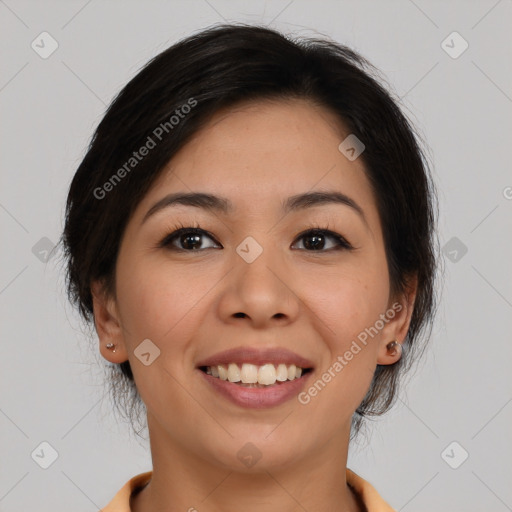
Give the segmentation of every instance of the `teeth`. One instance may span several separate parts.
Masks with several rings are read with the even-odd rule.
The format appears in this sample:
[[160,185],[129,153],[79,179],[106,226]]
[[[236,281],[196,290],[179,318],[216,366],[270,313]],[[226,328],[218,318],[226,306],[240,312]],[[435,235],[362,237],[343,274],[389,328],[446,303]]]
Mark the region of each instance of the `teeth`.
[[243,363],[240,374],[242,383],[258,383],[258,367],[252,364]]
[[276,380],[282,382],[287,380],[288,378],[288,372],[287,368],[285,364],[279,364],[277,368],[276,376]]
[[266,385],[271,385],[275,384],[276,380],[276,370],[274,364],[265,364],[259,368],[258,373],[258,383]]
[[259,366],[248,363],[243,363],[240,368],[235,362],[228,365],[224,365],[210,366],[206,368],[206,373],[222,380],[227,380],[234,383],[248,384],[273,385],[277,382],[283,382],[301,377],[303,369],[292,364],[288,366],[282,363],[276,366],[270,363]]
[[[228,380],[228,372],[227,370],[224,366],[220,365],[221,366],[217,366],[219,377],[222,380]],[[207,367],[210,368],[212,367]]]
[[230,382],[239,382],[241,379],[240,373],[241,373],[239,368],[236,364],[232,363],[228,365],[227,376],[227,377]]

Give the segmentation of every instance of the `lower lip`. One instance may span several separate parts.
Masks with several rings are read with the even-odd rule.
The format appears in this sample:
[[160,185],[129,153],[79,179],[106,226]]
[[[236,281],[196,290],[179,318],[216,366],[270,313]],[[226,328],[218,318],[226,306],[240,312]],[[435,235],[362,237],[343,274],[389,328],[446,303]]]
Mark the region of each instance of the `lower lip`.
[[292,381],[286,381],[281,384],[277,384],[263,388],[250,388],[238,385],[209,375],[198,369],[198,370],[206,380],[213,388],[235,404],[242,407],[259,409],[277,406],[289,400],[298,395],[309,379],[313,372],[311,371],[299,378]]

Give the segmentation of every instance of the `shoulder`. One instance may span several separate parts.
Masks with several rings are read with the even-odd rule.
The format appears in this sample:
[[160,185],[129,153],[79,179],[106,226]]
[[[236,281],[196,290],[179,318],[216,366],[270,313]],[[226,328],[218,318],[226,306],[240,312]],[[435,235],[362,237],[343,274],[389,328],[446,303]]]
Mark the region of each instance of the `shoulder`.
[[395,512],[395,510],[382,498],[374,487],[368,482],[351,470],[347,468],[346,473],[346,477],[347,483],[361,499],[365,506],[368,512]]
[[145,486],[150,480],[152,476],[152,471],[148,471],[137,475],[128,480],[120,490],[116,494],[106,507],[102,508],[100,512],[130,512],[130,496]]
[[[347,467],[346,476],[347,483],[361,499],[368,512],[395,512],[395,510],[381,497],[373,486],[368,482]],[[101,509],[101,512],[130,512],[130,496],[145,486],[150,480],[152,476],[152,470],[135,476],[128,480],[124,485],[117,493],[107,506]]]

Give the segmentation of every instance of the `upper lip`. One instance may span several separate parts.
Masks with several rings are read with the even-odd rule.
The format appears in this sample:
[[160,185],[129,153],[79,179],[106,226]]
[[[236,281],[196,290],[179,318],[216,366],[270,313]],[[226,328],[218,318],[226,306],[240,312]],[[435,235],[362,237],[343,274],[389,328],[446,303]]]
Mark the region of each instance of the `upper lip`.
[[247,363],[253,364],[259,366],[269,363],[285,364],[289,365],[293,364],[304,369],[313,367],[313,363],[309,360],[285,348],[277,348],[259,349],[248,347],[239,347],[223,351],[198,362],[197,367],[208,366],[226,365],[230,363],[240,364]]

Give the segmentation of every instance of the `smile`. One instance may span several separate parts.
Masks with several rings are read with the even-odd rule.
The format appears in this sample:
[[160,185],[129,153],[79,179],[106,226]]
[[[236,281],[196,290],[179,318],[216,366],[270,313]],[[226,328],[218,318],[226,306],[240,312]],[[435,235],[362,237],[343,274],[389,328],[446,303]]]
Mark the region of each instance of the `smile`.
[[293,364],[287,365],[282,363],[278,364],[268,363],[260,366],[249,363],[244,363],[241,365],[234,363],[230,363],[226,365],[218,365],[202,367],[200,369],[212,377],[249,387],[265,387],[288,381],[292,381],[301,377],[302,374],[312,370],[310,368],[304,369]]
[[[254,365],[250,365],[244,369],[245,364],[239,365],[232,364],[204,367],[198,368],[199,373],[210,389],[236,406],[245,408],[260,409],[275,407],[295,398],[306,386],[313,372],[311,368],[303,369],[294,365],[282,365],[265,364],[259,367]],[[243,382],[242,373],[245,380],[254,380],[255,371],[253,366],[257,369],[258,382]],[[277,377],[284,378],[284,366],[287,372],[285,380],[278,380]],[[260,370],[262,371],[261,376],[262,382],[269,382],[268,384],[260,383]],[[288,380],[288,370],[293,378]],[[214,376],[214,372],[218,372],[218,376]],[[234,381],[229,381],[229,375]]]

